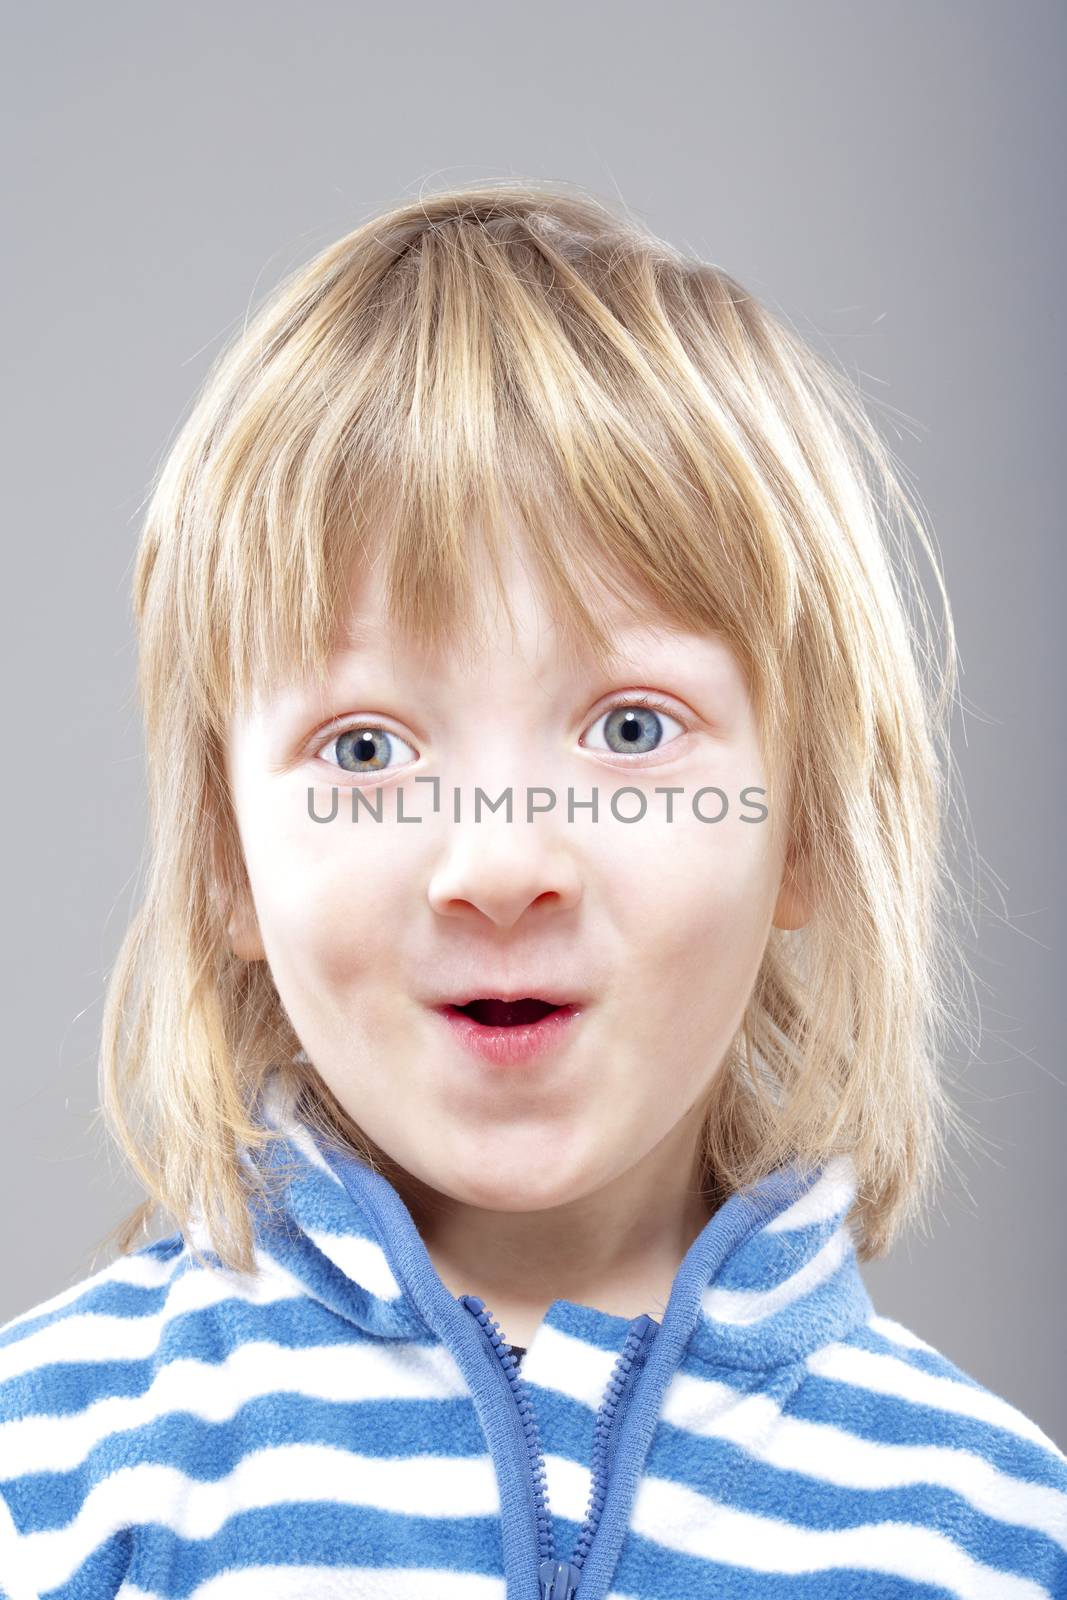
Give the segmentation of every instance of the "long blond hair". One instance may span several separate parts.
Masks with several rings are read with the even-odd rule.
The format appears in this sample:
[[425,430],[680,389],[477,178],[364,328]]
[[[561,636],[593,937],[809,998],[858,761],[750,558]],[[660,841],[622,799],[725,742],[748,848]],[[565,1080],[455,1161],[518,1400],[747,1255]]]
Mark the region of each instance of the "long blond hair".
[[[790,1158],[813,1166],[848,1151],[859,1179],[852,1221],[861,1260],[882,1254],[929,1193],[959,1114],[947,1091],[940,1050],[957,1021],[964,968],[950,922],[956,885],[945,863],[956,664],[951,612],[930,536],[853,383],[720,268],[680,254],[631,217],[569,187],[506,181],[423,196],[364,223],[286,278],[216,361],[152,488],[133,580],[150,799],[151,855],[146,887],[109,979],[102,1030],[101,1113],[147,1194],[109,1236],[126,1252],[159,1207],[185,1231],[197,1216],[224,1264],[246,1271],[254,1262],[249,1199],[271,1197],[258,1163],[243,1159],[276,1138],[252,1113],[269,1072],[279,1072],[315,1126],[375,1159],[370,1143],[317,1076],[284,1012],[266,961],[242,962],[229,949],[226,911],[247,880],[222,763],[227,722],[260,683],[325,671],[357,553],[382,562],[392,624],[435,645],[460,638],[485,571],[497,581],[507,514],[519,516],[566,636],[610,658],[611,638],[590,598],[589,572],[694,631],[719,631],[745,668],[767,755],[791,794],[790,862],[816,889],[812,920],[796,931],[772,929],[743,1024],[707,1095],[701,1182],[721,1199]],[[941,642],[909,548],[914,537],[925,552],[942,603]]]

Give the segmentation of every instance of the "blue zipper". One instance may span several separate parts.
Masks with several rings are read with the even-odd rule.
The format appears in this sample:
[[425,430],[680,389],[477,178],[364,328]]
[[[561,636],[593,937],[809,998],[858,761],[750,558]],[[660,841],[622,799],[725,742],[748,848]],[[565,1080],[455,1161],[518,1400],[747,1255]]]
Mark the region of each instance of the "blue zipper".
[[540,1600],[575,1600],[582,1570],[602,1514],[619,1427],[632,1396],[638,1372],[638,1359],[660,1325],[645,1313],[632,1320],[596,1415],[592,1459],[592,1481],[588,1509],[570,1561],[556,1558],[553,1526],[547,1499],[546,1475],[538,1428],[529,1392],[509,1347],[500,1335],[499,1327],[478,1296],[463,1294],[457,1299],[474,1316],[503,1368],[517,1406],[525,1440],[535,1510]]

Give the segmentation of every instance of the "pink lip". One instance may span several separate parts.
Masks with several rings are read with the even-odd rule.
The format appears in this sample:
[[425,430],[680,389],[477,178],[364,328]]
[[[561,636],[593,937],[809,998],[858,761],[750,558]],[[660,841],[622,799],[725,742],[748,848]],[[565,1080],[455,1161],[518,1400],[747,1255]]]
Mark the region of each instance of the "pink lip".
[[561,1047],[573,1031],[574,1025],[585,1009],[574,1005],[562,1006],[534,1023],[495,1027],[479,1023],[464,1013],[445,1005],[433,1008],[451,1030],[458,1042],[473,1053],[498,1066],[518,1065]]

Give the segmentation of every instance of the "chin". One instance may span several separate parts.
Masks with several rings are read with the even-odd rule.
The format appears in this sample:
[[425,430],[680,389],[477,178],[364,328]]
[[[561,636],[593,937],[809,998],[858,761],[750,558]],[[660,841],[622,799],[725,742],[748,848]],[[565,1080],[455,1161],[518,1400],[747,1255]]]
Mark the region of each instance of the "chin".
[[435,1185],[439,1192],[448,1195],[456,1202],[476,1209],[501,1213],[522,1214],[555,1209],[580,1197],[577,1186],[566,1187],[557,1182],[549,1189],[543,1182],[523,1181],[513,1161],[505,1161],[496,1181],[482,1171],[476,1185],[471,1185],[469,1170],[459,1182]]

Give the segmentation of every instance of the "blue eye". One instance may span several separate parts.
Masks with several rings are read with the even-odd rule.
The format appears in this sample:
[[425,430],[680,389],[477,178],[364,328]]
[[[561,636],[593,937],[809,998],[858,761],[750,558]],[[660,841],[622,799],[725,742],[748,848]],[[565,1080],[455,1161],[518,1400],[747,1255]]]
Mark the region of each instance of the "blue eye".
[[[660,747],[672,726],[676,737],[687,732],[686,727],[657,700],[649,696],[630,695],[608,710],[593,725],[594,730],[605,727],[600,741],[586,742],[587,748],[602,749],[621,755],[644,755]],[[392,757],[417,759],[417,752],[398,735],[373,722],[354,723],[336,733],[315,752],[329,763],[352,775],[371,775],[390,770],[398,764]]]
[[336,746],[336,759],[329,761],[345,771],[358,775],[376,773],[390,768],[390,758],[397,746],[408,751],[413,758],[416,754],[408,744],[398,736],[377,725],[364,723],[354,725],[334,735],[317,753],[323,754],[332,747]]
[[672,723],[682,735],[687,729],[657,701],[649,697],[637,696],[622,700],[596,721],[594,728],[604,722],[604,744],[593,744],[591,748],[607,749],[616,754],[646,754],[660,746],[665,723]]

